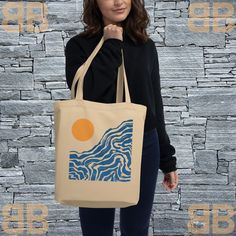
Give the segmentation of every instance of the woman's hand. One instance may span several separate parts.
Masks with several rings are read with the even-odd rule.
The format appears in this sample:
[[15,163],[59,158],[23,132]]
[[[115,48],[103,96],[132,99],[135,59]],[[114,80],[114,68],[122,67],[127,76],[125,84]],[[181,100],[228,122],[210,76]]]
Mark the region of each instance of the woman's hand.
[[177,171],[174,171],[164,174],[164,179],[162,184],[165,188],[167,191],[171,191],[175,189],[178,184],[178,175]]
[[119,26],[112,24],[110,24],[104,27],[104,40],[108,39],[109,38],[114,38],[119,39],[123,41],[123,28]]

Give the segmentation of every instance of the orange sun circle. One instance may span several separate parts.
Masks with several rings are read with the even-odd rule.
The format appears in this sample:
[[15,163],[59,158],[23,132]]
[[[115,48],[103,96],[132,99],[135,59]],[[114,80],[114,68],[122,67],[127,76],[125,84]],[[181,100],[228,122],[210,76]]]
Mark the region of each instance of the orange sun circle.
[[89,139],[93,136],[94,132],[94,126],[91,121],[90,121],[87,119],[78,119],[77,122],[76,120],[72,126],[72,133],[74,137],[80,141],[85,141]]

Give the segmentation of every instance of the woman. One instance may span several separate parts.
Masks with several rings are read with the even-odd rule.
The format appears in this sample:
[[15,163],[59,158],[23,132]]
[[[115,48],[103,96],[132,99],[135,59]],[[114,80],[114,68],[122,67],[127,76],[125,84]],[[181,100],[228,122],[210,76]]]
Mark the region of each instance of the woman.
[[[121,236],[148,236],[148,231],[158,173],[158,169],[161,169],[164,174],[163,186],[169,191],[175,189],[178,183],[178,176],[176,166],[175,148],[171,144],[165,129],[163,106],[161,94],[158,56],[154,42],[148,36],[146,30],[149,21],[148,16],[143,3],[138,0],[84,0],[84,5],[83,20],[86,24],[84,32],[72,37],[68,42],[65,49],[66,61],[66,78],[68,86],[71,90],[72,81],[77,70],[87,59],[103,36],[105,40],[101,48],[93,60],[84,78],[84,99],[87,100],[108,103],[115,103],[116,83],[118,68],[122,64],[121,48],[123,48],[126,73],[132,102],[148,106],[144,130],[142,160],[140,195],[140,199],[137,205],[120,209],[120,226]],[[79,207],[79,212],[82,231],[84,236],[112,236],[113,232],[115,208],[89,208]],[[76,83],[75,92],[77,87]]]

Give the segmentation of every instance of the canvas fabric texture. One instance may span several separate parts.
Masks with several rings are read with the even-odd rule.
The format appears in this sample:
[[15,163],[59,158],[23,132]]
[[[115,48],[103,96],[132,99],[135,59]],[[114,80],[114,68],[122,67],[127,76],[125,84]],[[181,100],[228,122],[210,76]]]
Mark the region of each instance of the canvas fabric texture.
[[[55,200],[64,205],[71,205],[83,207],[102,208],[120,208],[135,205],[139,202],[141,164],[144,129],[147,107],[141,104],[132,103],[130,96],[124,64],[124,57],[122,48],[122,64],[118,69],[117,80],[116,103],[103,103],[86,100],[83,99],[83,84],[85,75],[93,59],[101,47],[104,41],[103,36],[94,50],[83,65],[78,68],[73,81],[70,100],[62,100],[54,102],[55,154]],[[78,80],[77,92],[75,97],[75,85]],[[122,101],[123,95],[123,87],[125,92],[125,102]]]

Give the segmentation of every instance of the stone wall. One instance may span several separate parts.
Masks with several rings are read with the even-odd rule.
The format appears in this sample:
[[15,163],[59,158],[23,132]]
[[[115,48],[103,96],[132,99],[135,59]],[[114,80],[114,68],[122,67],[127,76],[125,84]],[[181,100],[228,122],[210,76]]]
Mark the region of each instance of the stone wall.
[[[179,183],[178,188],[169,193],[162,188],[163,173],[159,172],[151,221],[149,236],[158,235],[194,235],[188,227],[190,208],[202,209],[198,204],[209,206],[210,222],[212,222],[213,207],[223,204],[227,207],[232,207],[231,213],[235,213],[236,152],[236,2],[232,0],[219,1],[193,0],[182,1],[178,0],[151,1],[147,0],[145,4],[151,23],[148,29],[150,36],[155,42],[159,57],[162,92],[165,114],[166,128],[172,143],[175,147],[178,163]],[[82,30],[83,26],[80,19],[83,1],[76,0],[45,1],[43,5],[40,1],[24,2],[16,2],[0,1],[0,177],[0,235],[8,235],[2,226],[5,221],[7,204],[19,204],[25,210],[29,203],[46,205],[48,209],[48,230],[40,235],[82,235],[79,221],[78,208],[59,205],[54,199],[54,143],[55,137],[53,127],[53,104],[55,100],[70,99],[70,92],[65,81],[65,67],[64,48],[69,39]],[[204,12],[210,15],[204,19],[206,32],[200,32],[196,22],[190,23],[194,16],[190,14],[196,3],[204,4]],[[235,11],[225,18],[226,11],[220,6],[221,21],[216,22],[216,1]],[[114,234],[119,236],[119,211],[116,210]],[[223,234],[236,235],[236,227],[231,221],[232,231],[226,228]],[[7,10],[13,15],[17,13],[16,8],[24,17],[10,20]],[[217,235],[211,230],[217,226],[210,223],[208,235]],[[44,17],[44,22],[33,20],[36,15]],[[225,30],[221,32],[213,31],[218,27]],[[199,219],[195,226],[200,227],[202,219]],[[27,234],[27,225],[21,232]],[[199,26],[204,22],[200,18]],[[195,12],[202,15],[199,9]],[[32,6],[36,8],[36,12],[32,10]]]

